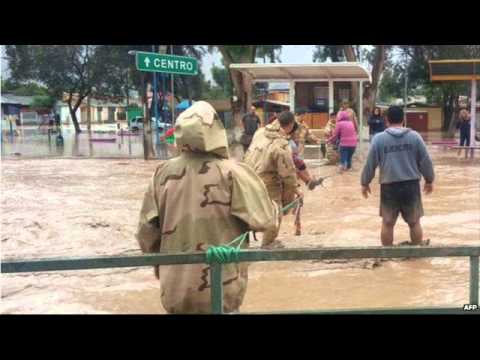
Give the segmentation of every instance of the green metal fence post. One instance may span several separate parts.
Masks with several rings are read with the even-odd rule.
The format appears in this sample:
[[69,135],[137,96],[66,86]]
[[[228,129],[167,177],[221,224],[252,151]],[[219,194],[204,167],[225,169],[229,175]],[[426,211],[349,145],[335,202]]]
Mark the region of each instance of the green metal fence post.
[[222,264],[216,263],[212,263],[210,270],[211,290],[211,294],[212,314],[223,314],[223,293],[222,270]]
[[479,304],[479,257],[477,256],[471,256],[470,259],[470,304]]

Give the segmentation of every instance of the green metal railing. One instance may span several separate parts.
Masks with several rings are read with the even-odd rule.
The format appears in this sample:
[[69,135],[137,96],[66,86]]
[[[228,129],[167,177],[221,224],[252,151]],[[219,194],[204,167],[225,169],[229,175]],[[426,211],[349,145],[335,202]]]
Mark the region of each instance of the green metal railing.
[[[470,257],[470,304],[479,304],[479,266],[480,246],[429,247],[405,246],[403,247],[361,247],[306,249],[248,250],[240,250],[238,256],[239,262],[316,260],[339,259],[381,258],[415,258],[438,257]],[[207,263],[205,252],[196,252],[192,253],[164,254],[154,254],[131,256],[112,256],[81,258],[57,258],[26,260],[2,260],[1,269],[2,274],[13,273],[57,271],[97,269],[134,267],[162,265],[198,264]],[[302,312],[300,313],[337,314],[414,314],[463,313],[463,307],[453,308],[368,309],[355,309]],[[210,267],[212,314],[223,314],[223,297],[222,264],[213,262]]]

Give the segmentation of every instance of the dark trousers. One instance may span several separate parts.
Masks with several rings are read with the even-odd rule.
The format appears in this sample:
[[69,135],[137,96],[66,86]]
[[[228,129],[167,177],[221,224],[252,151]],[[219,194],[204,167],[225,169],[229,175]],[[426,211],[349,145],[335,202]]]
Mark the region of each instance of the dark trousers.
[[470,131],[466,132],[461,132],[460,135],[460,146],[470,146]]
[[340,146],[340,162],[342,166],[346,169],[350,169],[352,166],[352,158],[355,151],[356,147],[350,147]]

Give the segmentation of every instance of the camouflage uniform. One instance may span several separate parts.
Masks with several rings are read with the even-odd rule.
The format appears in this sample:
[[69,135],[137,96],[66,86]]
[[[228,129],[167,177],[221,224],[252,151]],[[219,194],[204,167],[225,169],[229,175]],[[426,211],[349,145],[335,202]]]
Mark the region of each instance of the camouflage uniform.
[[[144,198],[136,237],[143,252],[150,253],[170,253],[204,251],[210,246],[225,244],[247,231],[276,231],[279,225],[279,216],[277,207],[269,197],[265,185],[252,169],[246,165],[229,159],[227,139],[225,130],[214,109],[207,102],[199,101],[180,115],[176,125],[175,138],[180,155],[159,165],[152,178]],[[207,313],[211,311],[209,266],[204,264],[160,266],[159,273],[161,284],[161,302],[168,313]],[[223,268],[224,288],[224,312],[237,311],[242,303],[246,290],[248,276],[246,263],[225,264]],[[244,243],[242,247],[248,247],[248,243]]]
[[[339,154],[337,150],[337,146],[333,144],[326,144],[326,156],[329,165],[334,165],[338,163],[339,159]],[[329,119],[324,129],[325,140],[326,139],[328,139],[334,133],[336,125],[336,119]]]
[[309,127],[305,123],[298,119],[296,123],[296,128],[293,133],[288,135],[288,139],[293,140],[298,146],[298,154],[302,159],[304,155],[304,147],[306,143],[311,144],[319,144],[320,140],[310,131]]
[[[263,128],[259,129],[255,134],[251,144],[245,156],[244,161],[248,165],[258,174],[265,184],[271,199],[276,202],[279,208],[290,203],[294,200],[297,186],[296,170],[292,156],[292,152],[287,139],[281,130],[280,124],[277,120]],[[264,232],[263,241],[264,246],[273,243],[278,234],[278,228]]]

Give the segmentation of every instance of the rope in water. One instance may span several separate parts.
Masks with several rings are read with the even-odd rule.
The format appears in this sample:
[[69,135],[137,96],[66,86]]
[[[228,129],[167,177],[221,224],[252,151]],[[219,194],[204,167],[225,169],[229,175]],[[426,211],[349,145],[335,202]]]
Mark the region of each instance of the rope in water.
[[[247,231],[225,245],[214,246],[210,246],[207,250],[206,255],[206,260],[208,264],[217,263],[223,264],[227,263],[238,262],[240,257],[238,257],[241,247],[249,232]],[[303,197],[299,197],[281,209],[282,213],[284,213],[296,205]],[[235,247],[232,245],[238,243]]]

